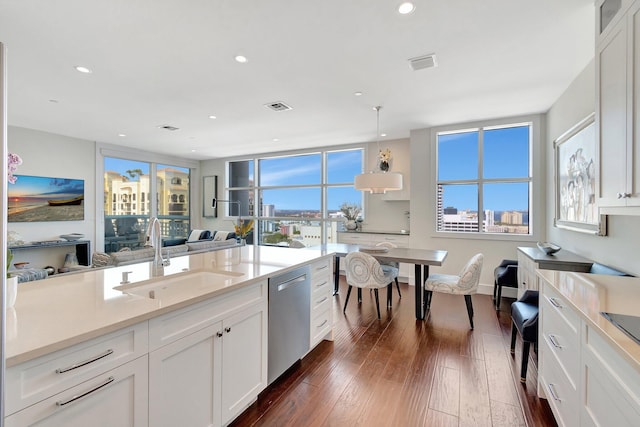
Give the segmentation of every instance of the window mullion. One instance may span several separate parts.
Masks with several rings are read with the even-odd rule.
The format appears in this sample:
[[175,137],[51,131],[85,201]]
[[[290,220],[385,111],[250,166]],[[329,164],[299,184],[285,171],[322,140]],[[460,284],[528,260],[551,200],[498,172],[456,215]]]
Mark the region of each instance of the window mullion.
[[478,200],[478,233],[484,233],[483,227],[485,211],[484,210],[484,197],[483,193],[484,185],[483,169],[484,159],[484,129],[480,128],[478,132]]

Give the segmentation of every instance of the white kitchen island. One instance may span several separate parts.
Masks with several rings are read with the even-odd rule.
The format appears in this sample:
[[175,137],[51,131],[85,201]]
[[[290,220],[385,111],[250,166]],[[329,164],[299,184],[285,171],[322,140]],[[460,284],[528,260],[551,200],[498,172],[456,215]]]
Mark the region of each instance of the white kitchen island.
[[[38,425],[135,425],[218,425],[228,424],[248,406],[267,385],[267,285],[269,277],[308,264],[316,283],[327,285],[313,291],[313,298],[325,291],[330,297],[332,288],[332,254],[275,247],[245,246],[173,258],[161,277],[151,277],[151,263],[88,271],[20,285],[16,306],[8,310],[5,420],[6,426]],[[319,342],[319,337],[331,338],[332,321],[323,322],[323,329],[313,331],[310,349]]]

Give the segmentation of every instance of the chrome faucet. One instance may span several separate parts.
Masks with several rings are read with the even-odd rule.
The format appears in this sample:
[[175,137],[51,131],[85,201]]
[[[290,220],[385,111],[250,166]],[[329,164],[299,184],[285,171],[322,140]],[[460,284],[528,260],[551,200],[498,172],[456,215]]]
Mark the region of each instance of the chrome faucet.
[[164,266],[169,265],[168,261],[163,260],[161,251],[162,245],[162,240],[160,223],[157,217],[151,217],[150,219],[148,228],[146,234],[146,240],[145,247],[153,247],[155,250],[152,268],[152,276],[160,276],[164,275]]

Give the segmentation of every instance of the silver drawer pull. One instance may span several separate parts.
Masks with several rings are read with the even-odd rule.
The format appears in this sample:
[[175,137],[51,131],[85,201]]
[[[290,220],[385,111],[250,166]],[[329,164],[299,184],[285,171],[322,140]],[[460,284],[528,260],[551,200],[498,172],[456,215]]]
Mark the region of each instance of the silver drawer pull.
[[548,299],[552,305],[558,308],[564,308],[563,306],[556,298],[552,297],[548,297]]
[[563,348],[558,342],[556,336],[551,334],[548,335],[549,340],[553,346],[559,349]]
[[320,328],[327,324],[328,320],[329,319],[325,319],[320,325],[317,325],[317,328]]
[[318,301],[317,302],[316,304],[318,305],[322,303],[328,299],[328,298],[326,295],[324,298]]
[[559,401],[561,401],[555,390],[555,386],[554,385],[550,383],[548,386],[548,389],[550,393],[554,400]]
[[321,287],[327,284],[329,282],[325,281],[321,283],[316,285],[316,287],[320,288]]
[[57,401],[56,404],[58,406],[64,406],[75,401],[84,397],[94,392],[95,392],[111,383],[115,380],[114,377],[109,377],[106,381],[99,385],[81,394],[74,396],[67,400],[63,401]]
[[65,368],[60,368],[56,369],[55,373],[64,373],[76,369],[94,362],[110,355],[114,352],[112,349],[108,349],[103,353],[91,358]]
[[321,267],[315,269],[318,271],[328,268],[328,265],[324,265]]

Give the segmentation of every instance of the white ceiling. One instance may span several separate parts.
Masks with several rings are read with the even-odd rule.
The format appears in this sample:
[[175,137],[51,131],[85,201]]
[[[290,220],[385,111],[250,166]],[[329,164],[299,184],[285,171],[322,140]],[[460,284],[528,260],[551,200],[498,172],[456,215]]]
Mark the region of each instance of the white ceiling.
[[[0,0],[0,40],[8,47],[8,124],[194,159],[205,159],[375,140],[375,105],[383,105],[380,125],[388,140],[409,137],[409,130],[445,124],[546,111],[594,56],[594,0],[416,0],[417,10],[407,17],[397,13],[398,0]],[[411,71],[407,59],[431,53],[437,54],[438,68]],[[292,111],[274,112],[263,105],[278,100],[293,107]],[[73,67],[80,64],[93,69],[92,75],[79,74]],[[180,127],[175,133],[159,129],[159,124]],[[242,65],[233,60],[240,53],[250,60]]]

